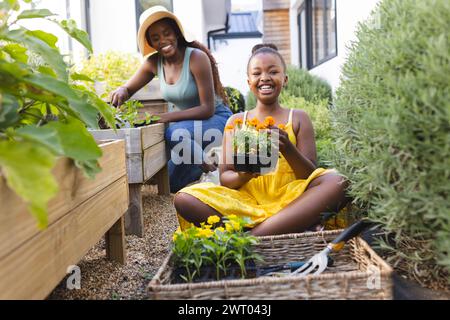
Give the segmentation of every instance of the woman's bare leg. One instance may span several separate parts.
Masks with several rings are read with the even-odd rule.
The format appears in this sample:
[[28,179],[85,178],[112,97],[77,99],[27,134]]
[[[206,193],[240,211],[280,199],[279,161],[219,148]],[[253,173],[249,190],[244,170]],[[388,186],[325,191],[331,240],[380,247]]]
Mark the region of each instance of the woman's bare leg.
[[313,180],[309,185],[304,193],[282,210],[275,215],[266,220],[252,229],[251,233],[256,236],[281,234],[302,232],[313,225],[319,222],[320,217],[320,213],[327,211],[339,211],[349,200],[345,194],[345,190],[348,184],[343,177],[335,173],[328,173]]
[[220,217],[223,216],[214,209],[193,196],[182,192],[176,194],[174,200],[174,204],[178,214],[180,214],[183,218],[189,222],[193,223],[199,227],[201,222],[206,222],[209,216],[216,215]]

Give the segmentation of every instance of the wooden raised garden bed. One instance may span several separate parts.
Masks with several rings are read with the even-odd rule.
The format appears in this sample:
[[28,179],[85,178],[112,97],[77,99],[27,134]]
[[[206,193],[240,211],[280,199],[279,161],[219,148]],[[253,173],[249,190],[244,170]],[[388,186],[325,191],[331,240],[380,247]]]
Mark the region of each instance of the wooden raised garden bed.
[[111,130],[90,130],[96,140],[112,139],[121,139],[125,140],[126,150],[126,160],[129,188],[130,200],[129,209],[125,221],[126,234],[133,234],[142,237],[143,233],[142,199],[141,188],[144,183],[155,177],[158,185],[158,190],[159,194],[170,194],[167,166],[168,159],[164,137],[165,124],[155,124],[142,127]]
[[[345,248],[340,252],[331,254],[334,264],[326,269],[324,273],[317,275],[312,274],[303,277],[295,276],[271,277],[266,276],[243,279],[229,279],[218,281],[208,281],[192,283],[177,283],[174,265],[174,257],[171,253],[163,263],[159,270],[148,286],[150,299],[246,299],[250,300],[277,299],[392,299],[393,295],[391,274],[392,268],[378,256],[362,238],[356,237],[348,242]],[[292,262],[305,261],[320,251],[343,230],[336,230],[311,233],[293,234],[261,237],[255,251],[264,258],[264,262],[255,264],[257,268],[286,264]]]
[[107,257],[121,263],[125,263],[124,216],[128,207],[128,188],[124,150],[125,146],[123,141],[117,140],[100,143],[103,155],[99,161],[102,171],[93,179],[86,178],[83,172],[74,166],[72,160],[65,158],[59,159],[53,172],[59,185],[59,192],[49,203],[48,227],[43,230],[38,230],[35,218],[28,212],[26,204],[7,186],[4,178],[0,177],[0,299],[44,299],[66,275],[68,266],[74,265],[105,235]]

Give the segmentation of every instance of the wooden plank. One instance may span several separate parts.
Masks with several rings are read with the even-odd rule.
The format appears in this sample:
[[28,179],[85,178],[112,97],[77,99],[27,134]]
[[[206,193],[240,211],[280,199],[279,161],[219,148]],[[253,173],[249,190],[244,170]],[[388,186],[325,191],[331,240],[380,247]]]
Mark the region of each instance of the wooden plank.
[[144,181],[143,166],[143,157],[142,153],[135,153],[133,154],[127,154],[127,170],[128,180],[130,184],[133,183],[143,183]]
[[154,124],[149,126],[143,127],[142,126],[141,134],[141,138],[143,150],[145,150],[154,145],[162,141],[164,141],[165,125],[166,124],[161,123],[159,124]]
[[[71,210],[97,193],[113,182],[121,178],[125,177],[126,170],[124,150],[124,144],[121,140],[113,141],[100,145],[104,155],[100,158],[99,163],[103,170],[97,174],[94,180],[85,177],[83,172],[74,166],[72,160],[65,158],[58,160],[56,167],[52,170],[59,187],[59,191],[55,198],[50,201],[48,207],[48,216],[49,226],[66,214]],[[11,190],[6,184],[4,177],[0,177],[0,258],[5,256],[39,232],[35,218],[28,212],[26,203]]]
[[165,146],[165,141],[162,141],[157,144],[145,150],[144,151],[144,180],[147,181],[152,177],[162,168],[166,165],[168,160],[166,151]]
[[124,223],[124,215],[115,222],[113,226],[109,229],[105,235],[106,255],[109,260],[115,261],[121,264],[124,264],[126,259],[125,236]]
[[142,153],[141,135],[140,128],[129,128],[125,129],[118,129],[115,131],[111,129],[95,130],[88,130],[93,136],[96,140],[101,140],[120,139],[125,140],[125,149],[127,154],[138,153]]
[[125,231],[127,235],[135,235],[142,238],[144,232],[143,221],[143,216],[142,195],[141,190],[142,184],[129,184],[129,203],[128,210],[125,216]]
[[[128,207],[128,186],[126,177],[124,176],[76,208],[53,224],[45,230],[40,232],[21,246],[0,260],[0,299],[44,299],[64,277],[68,266],[76,264],[87,252],[90,248],[98,242],[101,238],[125,212]],[[81,274],[81,284],[83,284],[83,274]]]
[[147,113],[151,115],[157,115],[168,112],[168,105],[165,101],[161,100],[156,100],[158,101],[140,101],[142,102],[144,106],[143,107],[138,109],[138,118],[141,119],[145,119],[146,115],[145,113]]
[[170,187],[168,169],[168,165],[166,164],[163,168],[158,171],[155,176],[157,185],[158,187],[158,195],[169,195],[170,193]]

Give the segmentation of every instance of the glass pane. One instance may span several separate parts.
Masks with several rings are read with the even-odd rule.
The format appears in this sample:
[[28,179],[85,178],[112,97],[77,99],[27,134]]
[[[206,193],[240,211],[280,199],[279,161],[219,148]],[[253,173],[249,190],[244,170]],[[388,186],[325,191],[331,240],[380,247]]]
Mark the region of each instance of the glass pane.
[[325,35],[324,24],[325,15],[324,0],[313,0],[312,3],[312,62],[315,66],[320,60],[324,59],[326,54],[325,49],[325,43],[324,39]]
[[336,15],[335,0],[312,0],[311,10],[312,12],[312,64],[316,65],[322,61],[336,54]]
[[333,0],[327,0],[326,20],[327,40],[327,52],[326,57],[331,56],[336,54],[336,20],[335,1]]

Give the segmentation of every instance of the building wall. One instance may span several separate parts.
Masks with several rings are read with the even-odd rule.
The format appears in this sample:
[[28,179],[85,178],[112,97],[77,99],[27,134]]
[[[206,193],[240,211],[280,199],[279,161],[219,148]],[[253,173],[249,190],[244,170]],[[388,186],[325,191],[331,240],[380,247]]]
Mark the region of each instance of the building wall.
[[[358,23],[368,18],[371,12],[375,7],[379,0],[336,0],[337,28],[337,56],[310,70],[310,72],[328,81],[334,90],[339,86],[340,81],[341,69],[348,55],[348,47],[356,38],[355,33]],[[293,65],[299,65],[299,40],[297,21],[297,15],[298,9],[304,0],[291,0],[290,15],[290,25],[291,33],[290,37],[291,47],[291,61]]]
[[275,44],[278,48],[280,53],[288,64],[291,62],[291,47],[290,43],[291,39],[290,33],[289,12],[289,0],[263,0],[263,11],[264,15],[263,22],[263,42]]
[[193,36],[194,34],[195,39],[205,44],[207,43],[205,28],[205,22],[203,8],[203,2],[208,0],[173,0],[173,10],[174,14],[178,17],[182,24],[184,28],[188,30]]
[[240,39],[228,39],[222,42],[216,40],[216,50],[211,51],[217,62],[221,81],[224,86],[230,86],[239,90],[245,96],[249,90],[247,82],[247,63],[250,56],[252,47],[257,44],[261,43],[262,39],[260,38],[244,38]]
[[110,50],[134,53],[137,52],[137,42],[136,17],[135,0],[90,0],[90,26],[91,38],[93,45],[94,53],[97,54]]

